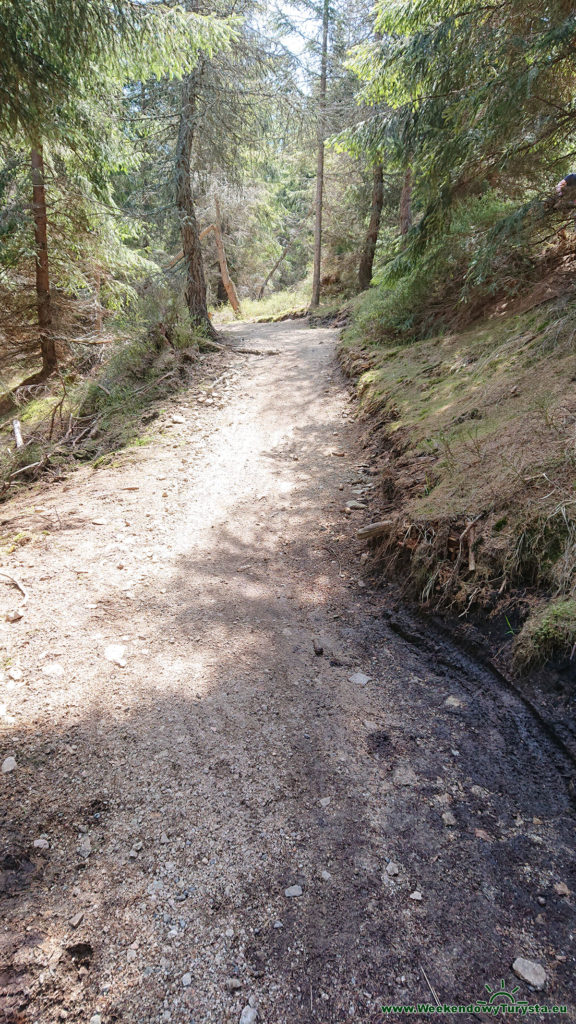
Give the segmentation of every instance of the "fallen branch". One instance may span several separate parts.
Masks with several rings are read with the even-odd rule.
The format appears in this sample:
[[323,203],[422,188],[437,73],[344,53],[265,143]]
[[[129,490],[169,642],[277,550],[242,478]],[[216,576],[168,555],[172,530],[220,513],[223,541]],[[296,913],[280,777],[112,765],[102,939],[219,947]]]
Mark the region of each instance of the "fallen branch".
[[26,466],[21,468],[14,472],[9,475],[8,479],[11,480],[17,476],[29,470],[37,468],[46,464],[48,457],[46,456],[37,462]]
[[359,529],[356,534],[359,539],[365,540],[374,538],[386,533],[393,524],[393,520],[384,520],[386,521],[375,522]]
[[28,595],[22,584],[15,578],[3,572],[0,572],[0,576],[10,582],[15,588],[19,590],[23,597],[23,601],[21,603],[22,606],[26,604],[28,600]]

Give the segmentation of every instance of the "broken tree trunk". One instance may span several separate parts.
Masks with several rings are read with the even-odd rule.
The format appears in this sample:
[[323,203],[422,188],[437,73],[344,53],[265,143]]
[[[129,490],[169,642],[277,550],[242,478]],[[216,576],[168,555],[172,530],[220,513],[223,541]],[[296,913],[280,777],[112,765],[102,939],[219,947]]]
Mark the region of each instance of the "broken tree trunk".
[[14,436],[15,436],[16,447],[20,448],[24,447],[24,444],[21,431],[21,425],[18,419],[13,419],[12,423],[13,427]]
[[[179,250],[181,251],[173,258],[169,264],[167,269],[169,270],[176,266],[180,261],[184,259],[184,254],[183,250]],[[201,242],[210,232],[216,229],[214,224],[210,224],[201,231],[198,237]]]
[[215,197],[216,221],[213,225],[222,281],[228,297],[229,301],[236,315],[241,312],[238,296],[233,282],[230,278],[221,229],[221,219],[219,201]]

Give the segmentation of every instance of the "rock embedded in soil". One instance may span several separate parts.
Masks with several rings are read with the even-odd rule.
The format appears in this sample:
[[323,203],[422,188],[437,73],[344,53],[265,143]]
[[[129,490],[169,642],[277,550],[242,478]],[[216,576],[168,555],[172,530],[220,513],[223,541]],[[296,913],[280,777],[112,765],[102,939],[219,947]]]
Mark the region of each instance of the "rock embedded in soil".
[[51,678],[59,678],[64,675],[64,671],[63,667],[59,664],[55,662],[52,662],[42,667],[42,673]]
[[417,784],[417,776],[411,767],[404,767],[400,766],[394,771],[393,778],[394,783],[399,786],[411,786]]
[[33,841],[33,845],[35,849],[45,850],[49,849],[50,845],[49,841],[43,838],[39,838]]
[[518,978],[524,981],[533,988],[539,990],[543,989],[546,983],[547,977],[546,972],[542,966],[538,963],[521,957],[517,957],[512,964],[512,969]]
[[112,644],[105,647],[104,656],[107,660],[121,668],[126,667],[127,663],[125,656],[126,649],[125,646],[117,644]]
[[303,889],[298,885],[292,885],[285,890],[285,896],[289,898],[294,897],[299,897],[303,895]]
[[387,865],[386,872],[389,876],[394,877],[399,875],[399,866],[395,862],[391,861]]
[[349,681],[357,685],[363,686],[371,681],[371,677],[359,671],[354,673],[349,676]]
[[447,811],[442,814],[442,819],[444,823],[447,827],[452,827],[457,824],[455,816],[449,811]]
[[243,1008],[240,1018],[239,1024],[256,1024],[258,1013],[256,1008],[248,1005]]
[[188,972],[183,975],[181,980],[182,984],[183,987],[186,988],[190,987],[192,982],[192,978],[191,974]]
[[77,852],[80,857],[84,859],[88,858],[92,852],[91,841],[89,837],[85,836],[80,843],[77,848]]
[[10,757],[5,758],[2,764],[2,773],[5,774],[9,773],[13,771],[17,768],[17,762],[13,756],[8,756]]

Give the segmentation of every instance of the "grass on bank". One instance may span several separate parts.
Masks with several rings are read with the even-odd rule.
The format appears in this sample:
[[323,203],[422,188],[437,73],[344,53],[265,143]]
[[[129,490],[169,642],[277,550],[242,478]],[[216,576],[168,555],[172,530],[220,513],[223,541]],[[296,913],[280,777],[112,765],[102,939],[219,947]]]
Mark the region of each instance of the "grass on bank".
[[502,308],[470,328],[407,344],[375,339],[377,324],[366,334],[366,323],[374,314],[374,294],[357,299],[355,321],[345,333],[340,356],[347,371],[355,377],[362,410],[380,427],[389,457],[383,473],[383,509],[397,518],[381,549],[389,564],[405,574],[408,590],[422,602],[465,615],[476,612],[510,621],[527,620],[515,645],[517,667],[571,654],[576,638],[576,618],[572,598],[576,582],[576,298],[571,290],[562,297],[515,315]]

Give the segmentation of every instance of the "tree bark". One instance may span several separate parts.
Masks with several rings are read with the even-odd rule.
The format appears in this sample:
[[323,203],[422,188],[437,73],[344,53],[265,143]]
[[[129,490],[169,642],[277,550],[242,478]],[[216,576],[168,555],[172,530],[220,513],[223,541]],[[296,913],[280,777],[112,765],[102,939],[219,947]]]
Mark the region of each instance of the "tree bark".
[[[40,347],[42,359],[42,368],[39,374],[34,375],[34,381],[41,381],[53,373],[58,368],[58,362],[54,338],[51,331],[52,321],[49,270],[49,259],[47,233],[47,213],[45,189],[45,173],[42,147],[40,145],[31,149],[31,171],[33,195],[33,211],[35,230],[35,261],[36,299]],[[31,383],[33,378],[28,378]]]
[[192,73],[184,79],[182,85],[182,100],[175,162],[176,192],[176,203],[180,226],[183,257],[185,261],[187,279],[185,297],[192,325],[203,327],[213,338],[215,334],[208,315],[205,278],[201,246],[194,204],[191,176],[191,160],[195,129],[196,96],[195,87],[195,77]]
[[315,213],[314,261],[311,307],[318,307],[320,299],[322,241],[323,188],[324,180],[324,160],[325,116],[327,85],[328,31],[329,25],[329,0],[324,0],[323,7],[322,31],[321,66],[319,101],[318,124],[317,132],[318,142]]
[[412,191],[412,170],[409,166],[405,172],[404,180],[402,190],[400,204],[400,231],[401,235],[406,235],[412,226],[412,211],[411,207]]
[[235,286],[229,275],[227,260],[222,236],[221,225],[221,218],[219,202],[215,197],[216,221],[214,227],[216,247],[218,254],[222,282],[226,291],[227,296],[235,314],[239,314],[241,311],[238,297]]
[[361,291],[368,289],[372,280],[373,265],[378,238],[383,204],[383,164],[375,164],[373,168],[373,183],[371,212],[368,230],[360,260],[358,274],[359,287]]

